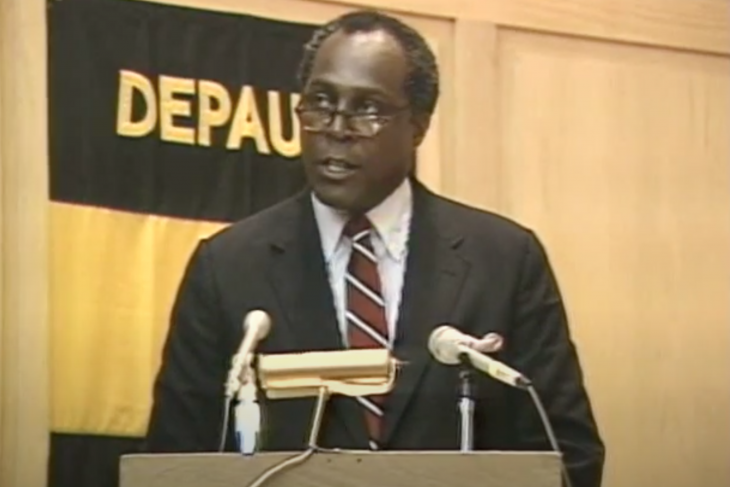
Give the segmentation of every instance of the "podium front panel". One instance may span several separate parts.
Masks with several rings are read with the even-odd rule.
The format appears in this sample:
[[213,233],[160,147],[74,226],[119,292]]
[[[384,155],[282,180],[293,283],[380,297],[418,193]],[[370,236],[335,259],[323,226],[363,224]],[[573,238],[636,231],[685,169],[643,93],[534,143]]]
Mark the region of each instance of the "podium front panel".
[[[547,452],[388,452],[348,451],[333,453],[315,453],[303,463],[286,469],[269,479],[262,487],[561,487],[561,460],[558,454]],[[120,487],[246,487],[265,471],[298,454],[294,453],[263,453],[249,457],[233,454],[129,455],[121,459]]]

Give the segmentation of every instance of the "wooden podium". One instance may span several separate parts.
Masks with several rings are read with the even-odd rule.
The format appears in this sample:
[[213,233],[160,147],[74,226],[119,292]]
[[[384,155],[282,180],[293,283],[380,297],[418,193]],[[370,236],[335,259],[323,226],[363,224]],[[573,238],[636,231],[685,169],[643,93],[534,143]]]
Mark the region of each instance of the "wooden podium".
[[[314,453],[302,463],[279,472],[264,483],[264,487],[561,487],[561,457],[555,452],[475,452],[463,453],[456,451],[393,452],[343,451]],[[122,457],[120,468],[120,487],[248,487],[264,472],[286,460],[296,456],[296,453],[263,453],[248,457],[236,454],[183,454],[129,455]]]

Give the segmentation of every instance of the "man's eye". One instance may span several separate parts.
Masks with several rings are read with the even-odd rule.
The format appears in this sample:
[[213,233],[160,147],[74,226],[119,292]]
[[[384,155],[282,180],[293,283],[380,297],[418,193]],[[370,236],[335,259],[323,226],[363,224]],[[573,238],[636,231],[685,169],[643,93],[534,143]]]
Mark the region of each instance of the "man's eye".
[[332,106],[332,100],[327,94],[323,93],[316,93],[311,95],[308,99],[308,104],[313,107],[320,108],[328,108]]
[[367,101],[362,102],[358,108],[358,112],[363,114],[370,115],[378,115],[382,112],[382,108],[379,103],[369,100],[365,100]]

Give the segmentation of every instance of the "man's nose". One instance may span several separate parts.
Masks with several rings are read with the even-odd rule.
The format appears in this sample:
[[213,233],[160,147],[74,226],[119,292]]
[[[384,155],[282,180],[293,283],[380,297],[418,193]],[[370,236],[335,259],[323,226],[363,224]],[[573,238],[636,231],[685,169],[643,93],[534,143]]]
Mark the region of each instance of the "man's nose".
[[346,117],[342,112],[337,112],[333,114],[330,126],[331,131],[336,134],[344,134],[347,129],[347,122]]
[[333,114],[330,122],[329,127],[328,133],[334,138],[339,139],[346,139],[351,136],[348,125],[349,123],[346,115],[341,111],[343,110],[339,110]]

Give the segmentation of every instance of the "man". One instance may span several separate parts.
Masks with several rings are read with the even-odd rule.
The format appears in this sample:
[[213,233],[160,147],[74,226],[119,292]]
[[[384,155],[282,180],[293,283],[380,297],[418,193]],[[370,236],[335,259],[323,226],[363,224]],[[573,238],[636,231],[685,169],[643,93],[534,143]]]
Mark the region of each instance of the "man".
[[[435,326],[446,322],[477,338],[493,332],[503,337],[503,349],[495,356],[530,376],[540,394],[560,442],[575,487],[597,487],[601,484],[604,450],[584,387],[575,347],[571,341],[561,298],[544,250],[532,232],[500,216],[460,205],[431,193],[413,177],[416,150],[426,134],[438,95],[439,78],[434,56],[418,33],[394,19],[376,12],[355,12],[336,19],[317,31],[307,47],[301,67],[302,103],[296,110],[301,122],[302,158],[310,186],[304,193],[236,224],[199,244],[186,270],[172,314],[172,322],[156,384],[148,440],[150,451],[216,451],[223,417],[222,393],[229,362],[242,337],[241,319],[252,309],[265,309],[273,319],[271,333],[258,349],[263,353],[342,349],[348,347],[391,347],[395,356],[406,362],[390,395],[359,400],[337,396],[329,403],[319,445],[349,449],[448,450],[458,449],[457,369],[436,363],[427,350],[427,338]],[[478,377],[474,437],[476,449],[550,450],[544,428],[528,395],[485,377]],[[265,402],[267,450],[299,450],[305,448],[314,402],[313,398]]]

